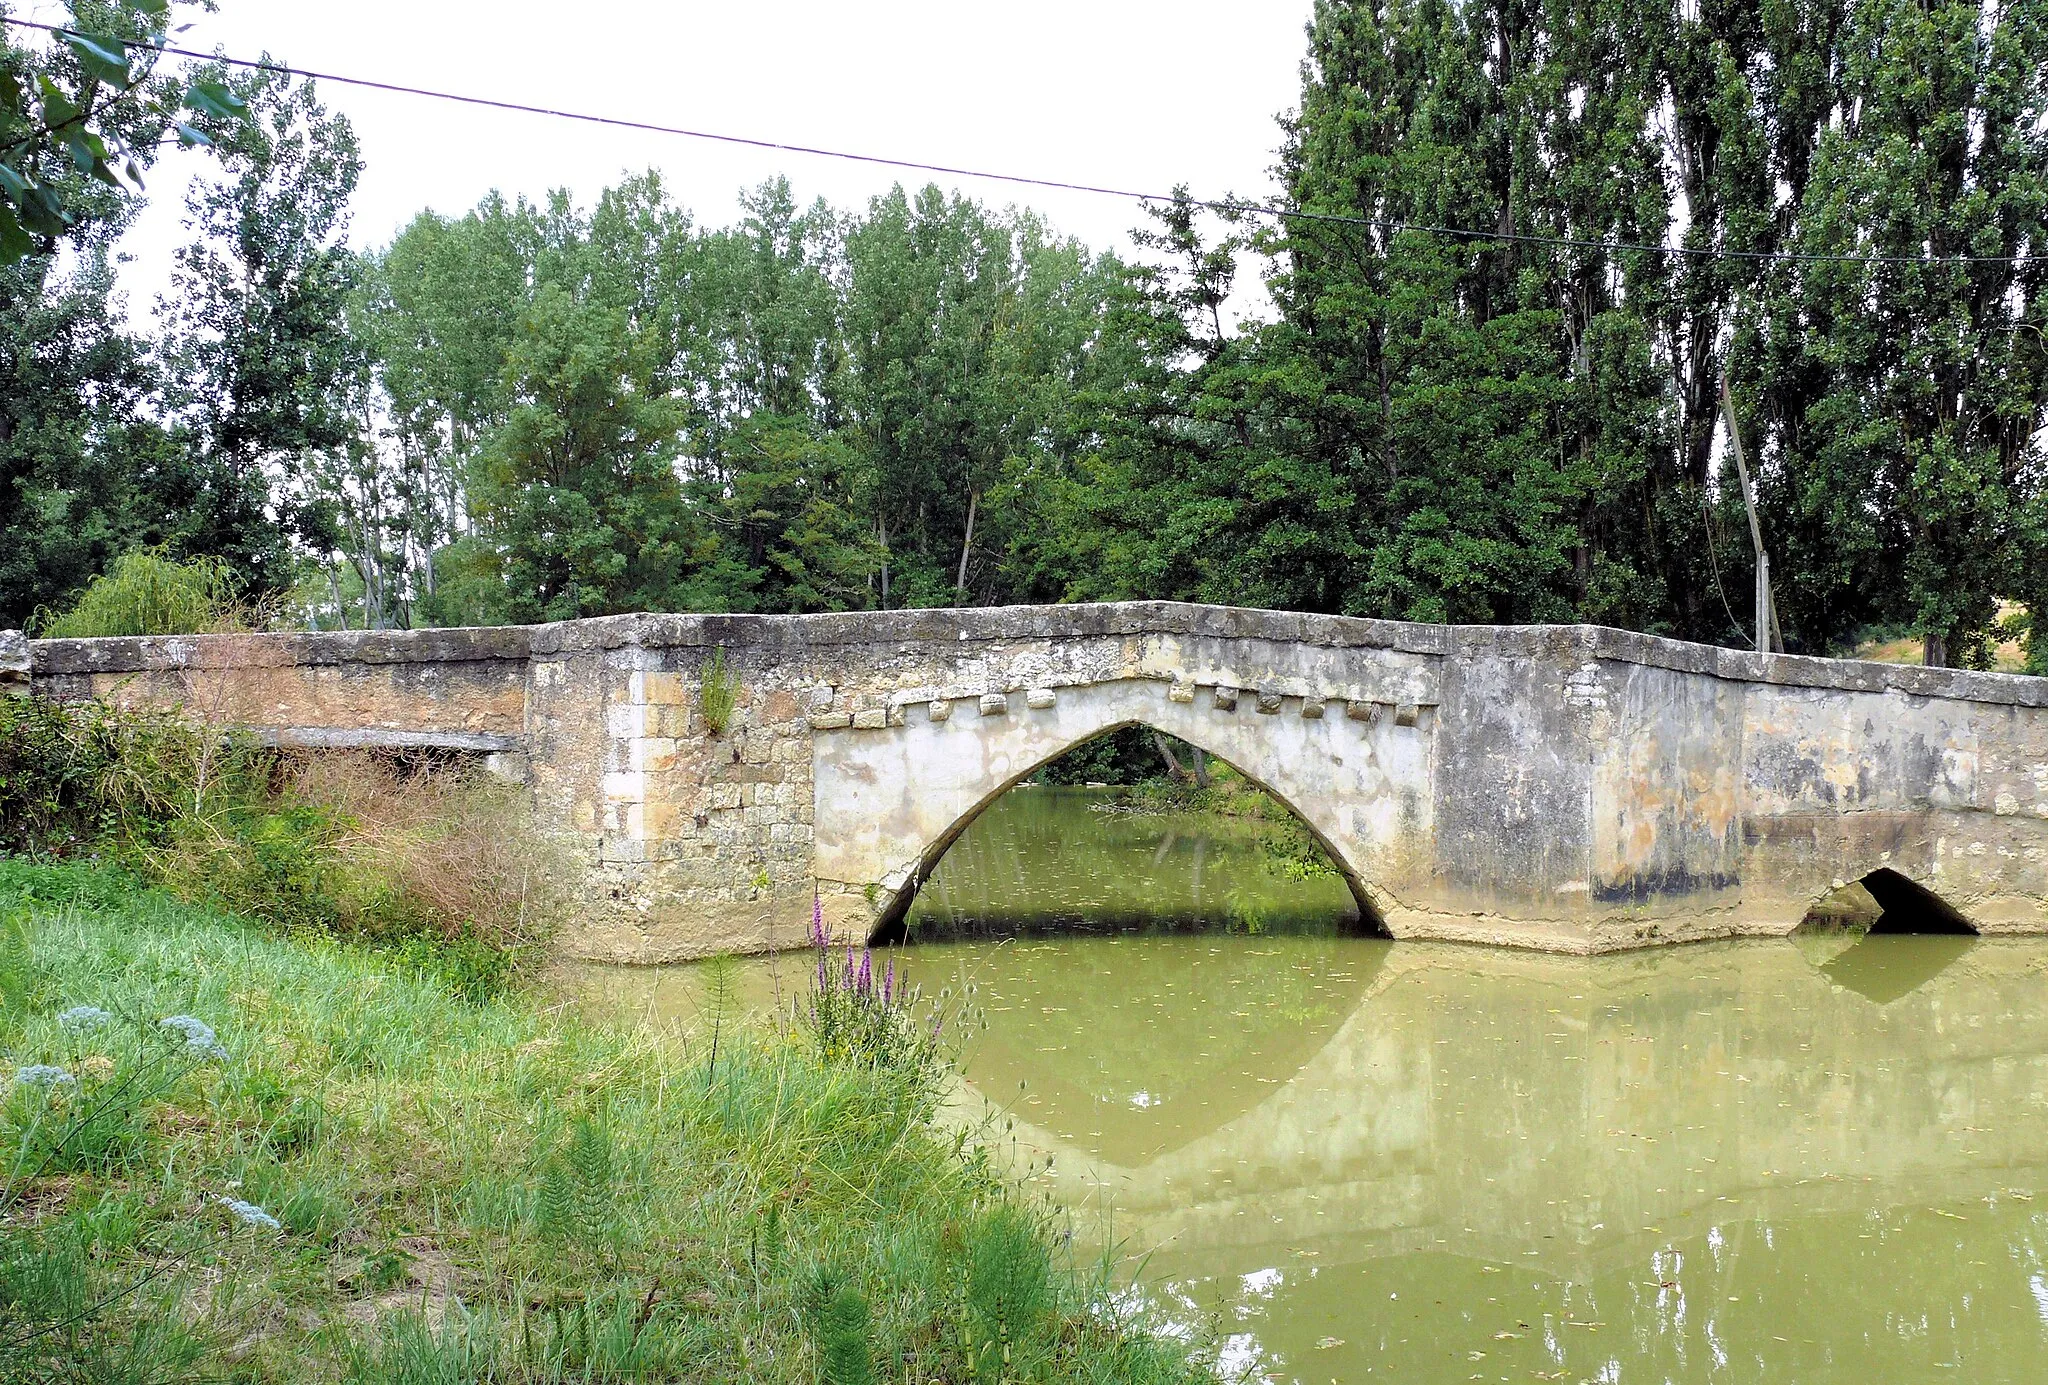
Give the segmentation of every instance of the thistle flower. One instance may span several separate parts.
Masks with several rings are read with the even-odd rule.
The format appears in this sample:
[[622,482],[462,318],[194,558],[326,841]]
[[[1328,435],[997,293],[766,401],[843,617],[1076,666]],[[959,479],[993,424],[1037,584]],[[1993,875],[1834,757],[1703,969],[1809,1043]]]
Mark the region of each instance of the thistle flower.
[[76,1084],[76,1079],[69,1071],[61,1067],[47,1064],[31,1064],[20,1068],[13,1079],[18,1086],[41,1088],[51,1088]]
[[212,1199],[227,1210],[244,1225],[266,1230],[282,1230],[282,1225],[278,1219],[255,1204],[239,1199],[216,1195]]
[[79,1005],[63,1010],[57,1017],[60,1026],[67,1031],[82,1033],[98,1030],[111,1023],[114,1017],[109,1011],[92,1005]]
[[206,1059],[225,1060],[228,1056],[226,1049],[218,1041],[214,1030],[205,1022],[191,1016],[179,1015],[159,1020],[159,1027],[183,1035],[185,1040],[183,1047],[191,1054]]

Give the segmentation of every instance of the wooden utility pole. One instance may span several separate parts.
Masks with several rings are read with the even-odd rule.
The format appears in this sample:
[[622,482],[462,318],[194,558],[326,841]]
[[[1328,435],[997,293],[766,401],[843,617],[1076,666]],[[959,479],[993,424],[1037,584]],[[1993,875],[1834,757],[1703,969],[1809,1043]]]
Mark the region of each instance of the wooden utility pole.
[[1720,379],[1724,418],[1742,489],[1755,556],[1755,644],[1758,652],[1783,652],[1783,637],[1778,625],[1771,586],[1768,555],[1762,538],[1760,523],[1749,473],[1747,469],[1725,368]]

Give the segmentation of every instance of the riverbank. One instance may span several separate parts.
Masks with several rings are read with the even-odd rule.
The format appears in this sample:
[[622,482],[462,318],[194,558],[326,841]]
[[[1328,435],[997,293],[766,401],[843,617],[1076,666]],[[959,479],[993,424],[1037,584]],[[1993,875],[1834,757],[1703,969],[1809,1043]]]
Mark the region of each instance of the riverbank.
[[542,988],[465,1001],[436,975],[346,941],[285,936],[84,863],[52,867],[0,859],[0,1049],[9,1061],[0,1150],[13,1170],[0,1223],[0,1377],[396,1382],[1021,1380],[1171,1381],[1203,1378],[1186,1349],[1093,1309],[1112,1296],[1064,1255],[1056,1228],[1018,1203],[971,1141],[940,1132],[929,1072],[824,1058],[801,1029],[724,1022],[675,1037],[585,1020]]

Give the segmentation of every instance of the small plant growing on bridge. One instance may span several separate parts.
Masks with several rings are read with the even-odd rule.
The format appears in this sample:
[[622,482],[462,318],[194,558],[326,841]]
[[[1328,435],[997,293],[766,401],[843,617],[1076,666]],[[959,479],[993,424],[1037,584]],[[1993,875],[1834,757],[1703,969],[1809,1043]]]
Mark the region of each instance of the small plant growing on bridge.
[[739,685],[737,675],[728,666],[723,645],[717,647],[704,668],[699,693],[699,708],[706,724],[714,735],[723,735],[730,725],[738,703]]

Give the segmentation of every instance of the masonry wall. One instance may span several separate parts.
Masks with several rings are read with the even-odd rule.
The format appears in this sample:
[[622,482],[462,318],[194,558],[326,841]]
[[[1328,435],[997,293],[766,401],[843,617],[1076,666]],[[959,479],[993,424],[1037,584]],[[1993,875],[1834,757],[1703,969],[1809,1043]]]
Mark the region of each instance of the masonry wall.
[[[645,961],[795,944],[807,933],[814,892],[836,933],[854,935],[900,914],[945,847],[986,803],[1046,759],[1117,724],[1151,724],[1214,752],[1276,792],[1332,850],[1367,909],[1397,934],[1581,951],[1792,928],[1820,893],[1884,864],[1922,882],[1991,931],[2048,929],[2048,680],[1743,654],[1587,627],[1445,628],[1165,603],[788,617],[628,616],[516,629],[0,643],[0,679],[24,661],[44,694],[172,706],[306,748],[429,745],[474,753],[530,786],[539,819],[562,838],[583,905],[565,927],[566,946],[586,956]],[[722,733],[704,723],[704,666],[721,649],[738,684],[737,707]]]

